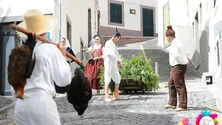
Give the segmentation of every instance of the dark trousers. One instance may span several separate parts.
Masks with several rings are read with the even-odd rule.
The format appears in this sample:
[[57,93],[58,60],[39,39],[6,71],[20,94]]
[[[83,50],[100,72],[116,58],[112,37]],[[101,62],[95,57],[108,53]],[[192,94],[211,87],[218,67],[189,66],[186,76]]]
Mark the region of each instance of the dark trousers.
[[187,70],[187,65],[176,65],[171,68],[171,72],[170,77],[168,82],[169,94],[169,105],[176,106],[177,106],[177,93],[179,97],[179,108],[187,108],[187,92],[185,82],[185,74]]

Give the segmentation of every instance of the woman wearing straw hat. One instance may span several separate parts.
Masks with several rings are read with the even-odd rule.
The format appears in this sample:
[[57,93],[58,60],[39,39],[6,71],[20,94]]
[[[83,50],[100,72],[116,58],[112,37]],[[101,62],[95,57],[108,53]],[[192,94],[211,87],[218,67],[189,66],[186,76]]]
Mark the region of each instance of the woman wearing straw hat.
[[[66,48],[61,44],[58,45],[58,48],[52,44],[42,43],[41,41],[37,41],[35,47],[33,51],[33,55],[35,55],[36,59],[35,66],[31,76],[27,81],[27,83],[25,86],[23,99],[17,99],[15,107],[15,115],[16,125],[61,125],[59,114],[57,109],[57,105],[53,99],[53,97],[56,93],[53,81],[55,81],[58,86],[67,86],[71,81],[71,71],[69,65],[66,61],[65,56],[66,52]],[[19,24],[19,26],[24,28],[32,32],[45,37],[46,33],[54,28],[56,24],[56,16],[44,16],[43,13],[38,10],[30,10],[25,13],[24,18],[25,21]]]

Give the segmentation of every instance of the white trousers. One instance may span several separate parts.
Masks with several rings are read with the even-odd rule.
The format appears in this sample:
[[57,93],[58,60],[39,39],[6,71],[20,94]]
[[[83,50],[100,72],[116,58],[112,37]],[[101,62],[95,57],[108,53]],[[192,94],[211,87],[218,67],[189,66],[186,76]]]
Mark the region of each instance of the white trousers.
[[111,83],[111,78],[115,83],[116,84],[120,84],[121,78],[120,74],[119,73],[117,61],[112,61],[111,59],[107,58],[105,58],[104,63],[104,73],[105,85],[109,85],[110,81]]
[[15,117],[16,125],[61,125],[61,123],[59,115],[56,104],[52,97],[48,96],[49,97],[36,97],[24,98],[23,100],[19,99],[17,99],[15,107]]

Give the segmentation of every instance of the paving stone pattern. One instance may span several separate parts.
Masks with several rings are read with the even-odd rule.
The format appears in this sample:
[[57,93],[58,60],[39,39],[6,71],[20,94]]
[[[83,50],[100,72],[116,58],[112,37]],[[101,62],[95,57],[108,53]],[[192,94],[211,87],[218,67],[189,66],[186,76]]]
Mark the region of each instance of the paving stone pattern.
[[[188,110],[183,112],[176,112],[171,109],[164,109],[163,105],[167,104],[168,96],[168,92],[167,88],[163,88],[158,91],[159,92],[140,95],[133,94],[129,95],[121,95],[121,100],[110,102],[108,103],[104,101],[104,95],[94,95],[89,104],[89,106],[85,113],[85,117],[81,118],[79,117],[71,104],[69,104],[66,97],[55,98],[61,118],[62,125],[119,125],[117,124],[124,125],[177,125],[182,118],[188,117],[194,125],[197,115],[204,110],[208,108],[205,106],[216,107],[216,102],[212,95],[201,82],[199,75],[200,74],[196,74],[188,65],[187,81],[188,99]],[[123,47],[125,46],[120,47],[120,53],[125,57],[129,58],[133,55],[135,55],[140,52],[139,45],[143,45],[147,50],[145,50],[147,57],[152,58],[153,62],[157,61],[159,64],[159,72],[162,79],[162,83],[165,87],[167,84],[167,80],[169,76],[170,68],[168,61],[168,53],[164,51],[160,48],[156,46],[155,40],[139,44],[135,45],[126,45],[128,50]],[[0,120],[0,125],[7,125],[14,121],[14,108],[11,108],[8,112],[7,118]]]

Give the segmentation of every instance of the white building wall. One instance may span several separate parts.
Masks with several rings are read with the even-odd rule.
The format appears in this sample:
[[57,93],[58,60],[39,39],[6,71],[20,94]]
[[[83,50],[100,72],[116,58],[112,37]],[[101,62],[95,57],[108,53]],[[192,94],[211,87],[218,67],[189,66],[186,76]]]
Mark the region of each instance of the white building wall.
[[[188,26],[188,15],[187,4],[187,0],[179,0],[181,1],[175,0],[158,0],[158,23],[159,27],[158,32],[158,45],[162,47],[165,47],[164,38],[165,38],[165,34],[163,22],[163,8],[165,4],[169,2],[169,8],[170,24],[168,25],[172,25],[174,30],[176,31],[178,27],[184,27]],[[181,39],[179,40],[183,41],[185,40]],[[178,35],[177,31],[176,34],[177,35]],[[185,38],[184,36],[183,38]],[[181,11],[178,11],[179,10]]]
[[33,9],[37,9],[44,13],[45,14],[52,14],[56,16],[57,18],[58,23],[54,30],[52,31],[51,32],[51,37],[53,42],[58,42],[59,38],[59,30],[60,28],[58,24],[60,23],[59,6],[59,1],[50,0],[44,1],[46,0],[37,0],[39,1],[33,0],[24,0],[20,1],[16,0],[1,0],[0,3],[0,22],[2,22],[3,21],[1,17],[6,17],[8,18],[13,17],[14,20],[20,21],[24,20],[24,15],[27,10]]
[[[222,20],[221,13],[222,12],[222,1],[221,0],[217,0],[217,2],[215,8],[213,7],[213,5],[212,6],[213,9],[212,9],[212,13],[213,13],[214,20],[213,23],[219,22],[217,22]],[[213,3],[212,3],[213,4]]]
[[61,27],[61,16],[60,9],[61,11],[60,5],[61,7],[61,2],[60,1],[62,0],[56,0],[58,1],[55,0],[54,5],[54,9],[53,7],[54,12],[53,16],[54,14],[57,18],[57,23],[56,27],[52,30],[52,34],[51,38],[52,36],[52,41],[57,43],[60,42],[60,38],[61,30],[60,31]]
[[30,9],[38,9],[42,11],[44,13],[53,13],[54,11],[54,0],[37,0],[39,1],[33,0],[2,0],[0,2],[0,17],[9,16],[23,16],[26,11]]
[[99,9],[101,14],[100,23],[101,26],[108,26],[108,0],[99,0]]
[[[128,3],[125,3],[124,6],[124,19],[125,23],[124,25],[126,26],[123,26],[127,29],[137,30],[140,31],[141,29],[141,14],[140,5]],[[133,14],[129,14],[129,10],[131,9],[135,9],[136,10],[136,14],[135,15]]]
[[209,51],[208,55],[209,59],[209,72],[214,72],[217,64],[217,60],[216,57],[217,57],[215,49],[216,45],[216,37],[215,39],[216,35],[214,33],[214,22],[215,18],[214,13],[213,1],[212,1],[208,3],[208,7],[210,10],[209,9],[210,14],[208,19],[209,21],[209,42],[208,47],[209,45]]
[[[157,24],[157,4],[157,0],[114,0],[117,1],[122,2],[124,3],[123,8],[124,6],[124,26],[117,26],[119,27],[122,29],[132,30],[141,31],[141,11],[141,6],[155,7],[153,8],[155,8],[154,13],[155,11],[155,15],[154,15],[156,18],[153,20],[155,21],[154,24]],[[116,26],[114,25],[109,25],[108,22],[109,22],[108,17],[108,12],[109,14],[108,7],[108,0],[99,0],[99,8],[101,12],[101,16],[100,23],[101,21],[100,25],[106,27],[110,27],[115,28]],[[129,13],[129,9],[134,9],[136,10],[136,14],[131,14]],[[155,25],[156,32],[158,32],[158,27],[159,26]]]
[[158,45],[162,47],[164,47],[165,42],[164,44],[165,35],[164,30],[164,25],[163,21],[164,19],[163,18],[164,14],[163,13],[163,9],[164,5],[168,3],[170,1],[168,0],[160,0],[156,1],[158,2],[158,8],[157,6],[158,10],[157,20],[158,19],[157,21],[158,25]]
[[[189,0],[158,0],[158,27],[159,25],[158,34],[158,45],[164,48],[165,47],[167,43],[164,42],[165,36],[165,32],[167,32],[163,30],[167,29],[164,26],[163,11],[164,7],[168,2],[169,4],[169,25],[172,25],[176,33],[176,38],[180,40],[184,45],[185,46],[187,55],[186,56],[190,58],[193,62],[196,67],[199,63],[200,63],[198,55],[195,55],[195,51],[197,54],[199,43],[198,45],[200,39],[198,33],[199,33],[199,29],[195,29],[192,24],[193,23],[195,19],[194,18],[199,8],[198,8],[200,3],[197,2],[200,0],[195,1]],[[198,32],[197,33],[197,34],[194,33]]]
[[[85,0],[78,1],[78,4],[76,4],[76,1],[70,0],[69,0],[68,4],[66,7],[66,11],[68,12],[64,12],[68,14],[62,16],[68,16],[71,21],[72,29],[72,46],[73,50],[75,53],[79,53],[80,51],[80,37],[82,38],[84,46],[87,46],[88,44],[88,9],[91,9],[91,27],[92,37],[96,34],[97,30],[96,20],[97,16],[95,16],[95,6],[94,4],[95,0],[89,0],[91,1]],[[66,33],[67,29],[65,24],[62,29],[62,34],[68,34]],[[63,23],[66,24],[66,20],[64,18]]]
[[173,26],[186,26],[188,25],[188,21],[187,6],[187,0],[170,0],[170,24]]
[[[170,14],[170,25],[172,25],[175,29],[175,31],[177,27],[186,27],[193,28],[192,25],[193,21],[194,23],[194,18],[199,8],[200,2],[200,0],[194,0],[196,1],[190,0],[158,0],[158,21],[159,29],[158,27],[159,35],[159,42],[158,44],[163,47],[164,47],[164,42],[163,42],[165,35],[165,31],[163,31],[163,6],[168,2],[169,2],[170,9],[169,7]],[[203,15],[202,20],[205,21],[207,20],[203,18],[207,18],[208,15],[209,17],[209,12],[207,11],[206,6],[207,2],[204,0],[202,1],[204,1],[202,5],[203,10],[206,10],[201,12],[203,13]],[[191,42],[192,40],[194,38],[191,38]],[[207,14],[204,13],[208,12]],[[183,39],[180,40],[183,41]]]
[[210,17],[210,11],[211,9],[210,8],[211,4],[210,6],[210,1],[208,0],[202,0],[202,27],[201,25],[202,29],[201,27],[202,31],[204,27],[205,27],[206,23]]
[[93,37],[96,34],[97,30],[97,6],[99,6],[94,3],[98,0],[84,0],[78,1],[77,5],[76,1],[70,0],[37,0],[39,1],[33,0],[24,0],[20,1],[16,0],[0,0],[0,18],[0,22],[1,22],[3,18],[1,18],[2,17],[7,17],[6,19],[11,17],[15,20],[20,21],[24,20],[24,15],[27,10],[32,9],[37,9],[44,13],[45,14],[52,14],[56,16],[57,18],[57,24],[54,30],[51,31],[51,37],[53,42],[58,43],[61,41],[61,36],[67,36],[67,17],[68,17],[71,23],[72,29],[71,28],[72,35],[71,33],[72,40],[70,41],[72,46],[71,46],[75,54],[80,52],[81,48],[80,43],[80,37],[81,37],[84,43],[83,43],[86,47],[88,44],[88,10],[90,7],[91,11],[91,32]]
[[[214,1],[211,1],[209,5],[210,13],[210,26],[209,24],[210,29],[209,36],[210,34],[209,42],[210,52],[208,56],[210,61],[209,70],[214,73],[214,81],[215,85],[211,86],[210,89],[213,94],[214,94],[214,98],[216,98],[216,102],[217,108],[218,110],[222,110],[222,97],[221,99],[222,91],[222,65],[221,63],[222,59],[222,54],[221,50],[222,46],[222,21],[221,13],[222,11],[222,2],[221,0],[217,0],[216,2],[216,6],[214,8]],[[220,65],[218,65],[217,52],[217,40],[219,43],[219,49]]]
[[192,24],[193,21],[197,11],[198,11],[199,6],[200,4],[200,0],[188,0],[188,6],[186,3],[186,5],[188,8],[188,12],[189,18],[188,16],[189,24]]
[[[163,22],[163,8],[165,4],[169,2],[169,8],[170,24],[168,25],[172,25],[174,30],[177,31],[177,28],[182,27],[188,27],[188,13],[187,4],[187,0],[179,0],[181,1],[175,0],[158,0],[158,23],[159,27],[158,32],[159,35],[157,36],[159,37],[158,40],[159,40],[158,43],[161,47],[164,47],[165,45],[164,41],[165,35],[164,27]],[[180,37],[181,42],[186,41],[190,38],[183,37]],[[179,36],[180,34],[176,32],[176,36]],[[186,36],[189,37],[190,37],[190,35]],[[182,39],[185,38],[187,39]],[[183,35],[185,35],[184,33]],[[179,10],[181,11],[178,11]]]
[[[216,84],[220,86],[222,90],[222,83],[221,85],[222,79],[222,60],[222,28],[222,19],[221,15],[222,9],[222,2],[221,0],[217,0],[216,6],[214,7],[212,1],[210,8],[211,6],[211,21],[210,26],[212,31],[210,33],[211,39],[209,45],[212,51],[209,54],[209,58],[214,61],[211,61],[211,65],[210,70],[215,72]],[[219,43],[219,49],[220,65],[218,65],[217,52],[217,40]]]
[[[67,21],[66,17],[68,12],[69,11],[67,6],[69,5],[68,2],[68,0],[61,0],[61,10],[59,11],[61,14],[61,25],[60,23],[61,27],[61,29],[60,33],[61,31],[60,38],[64,36],[66,37],[67,35]],[[70,42],[72,42],[71,40]]]

